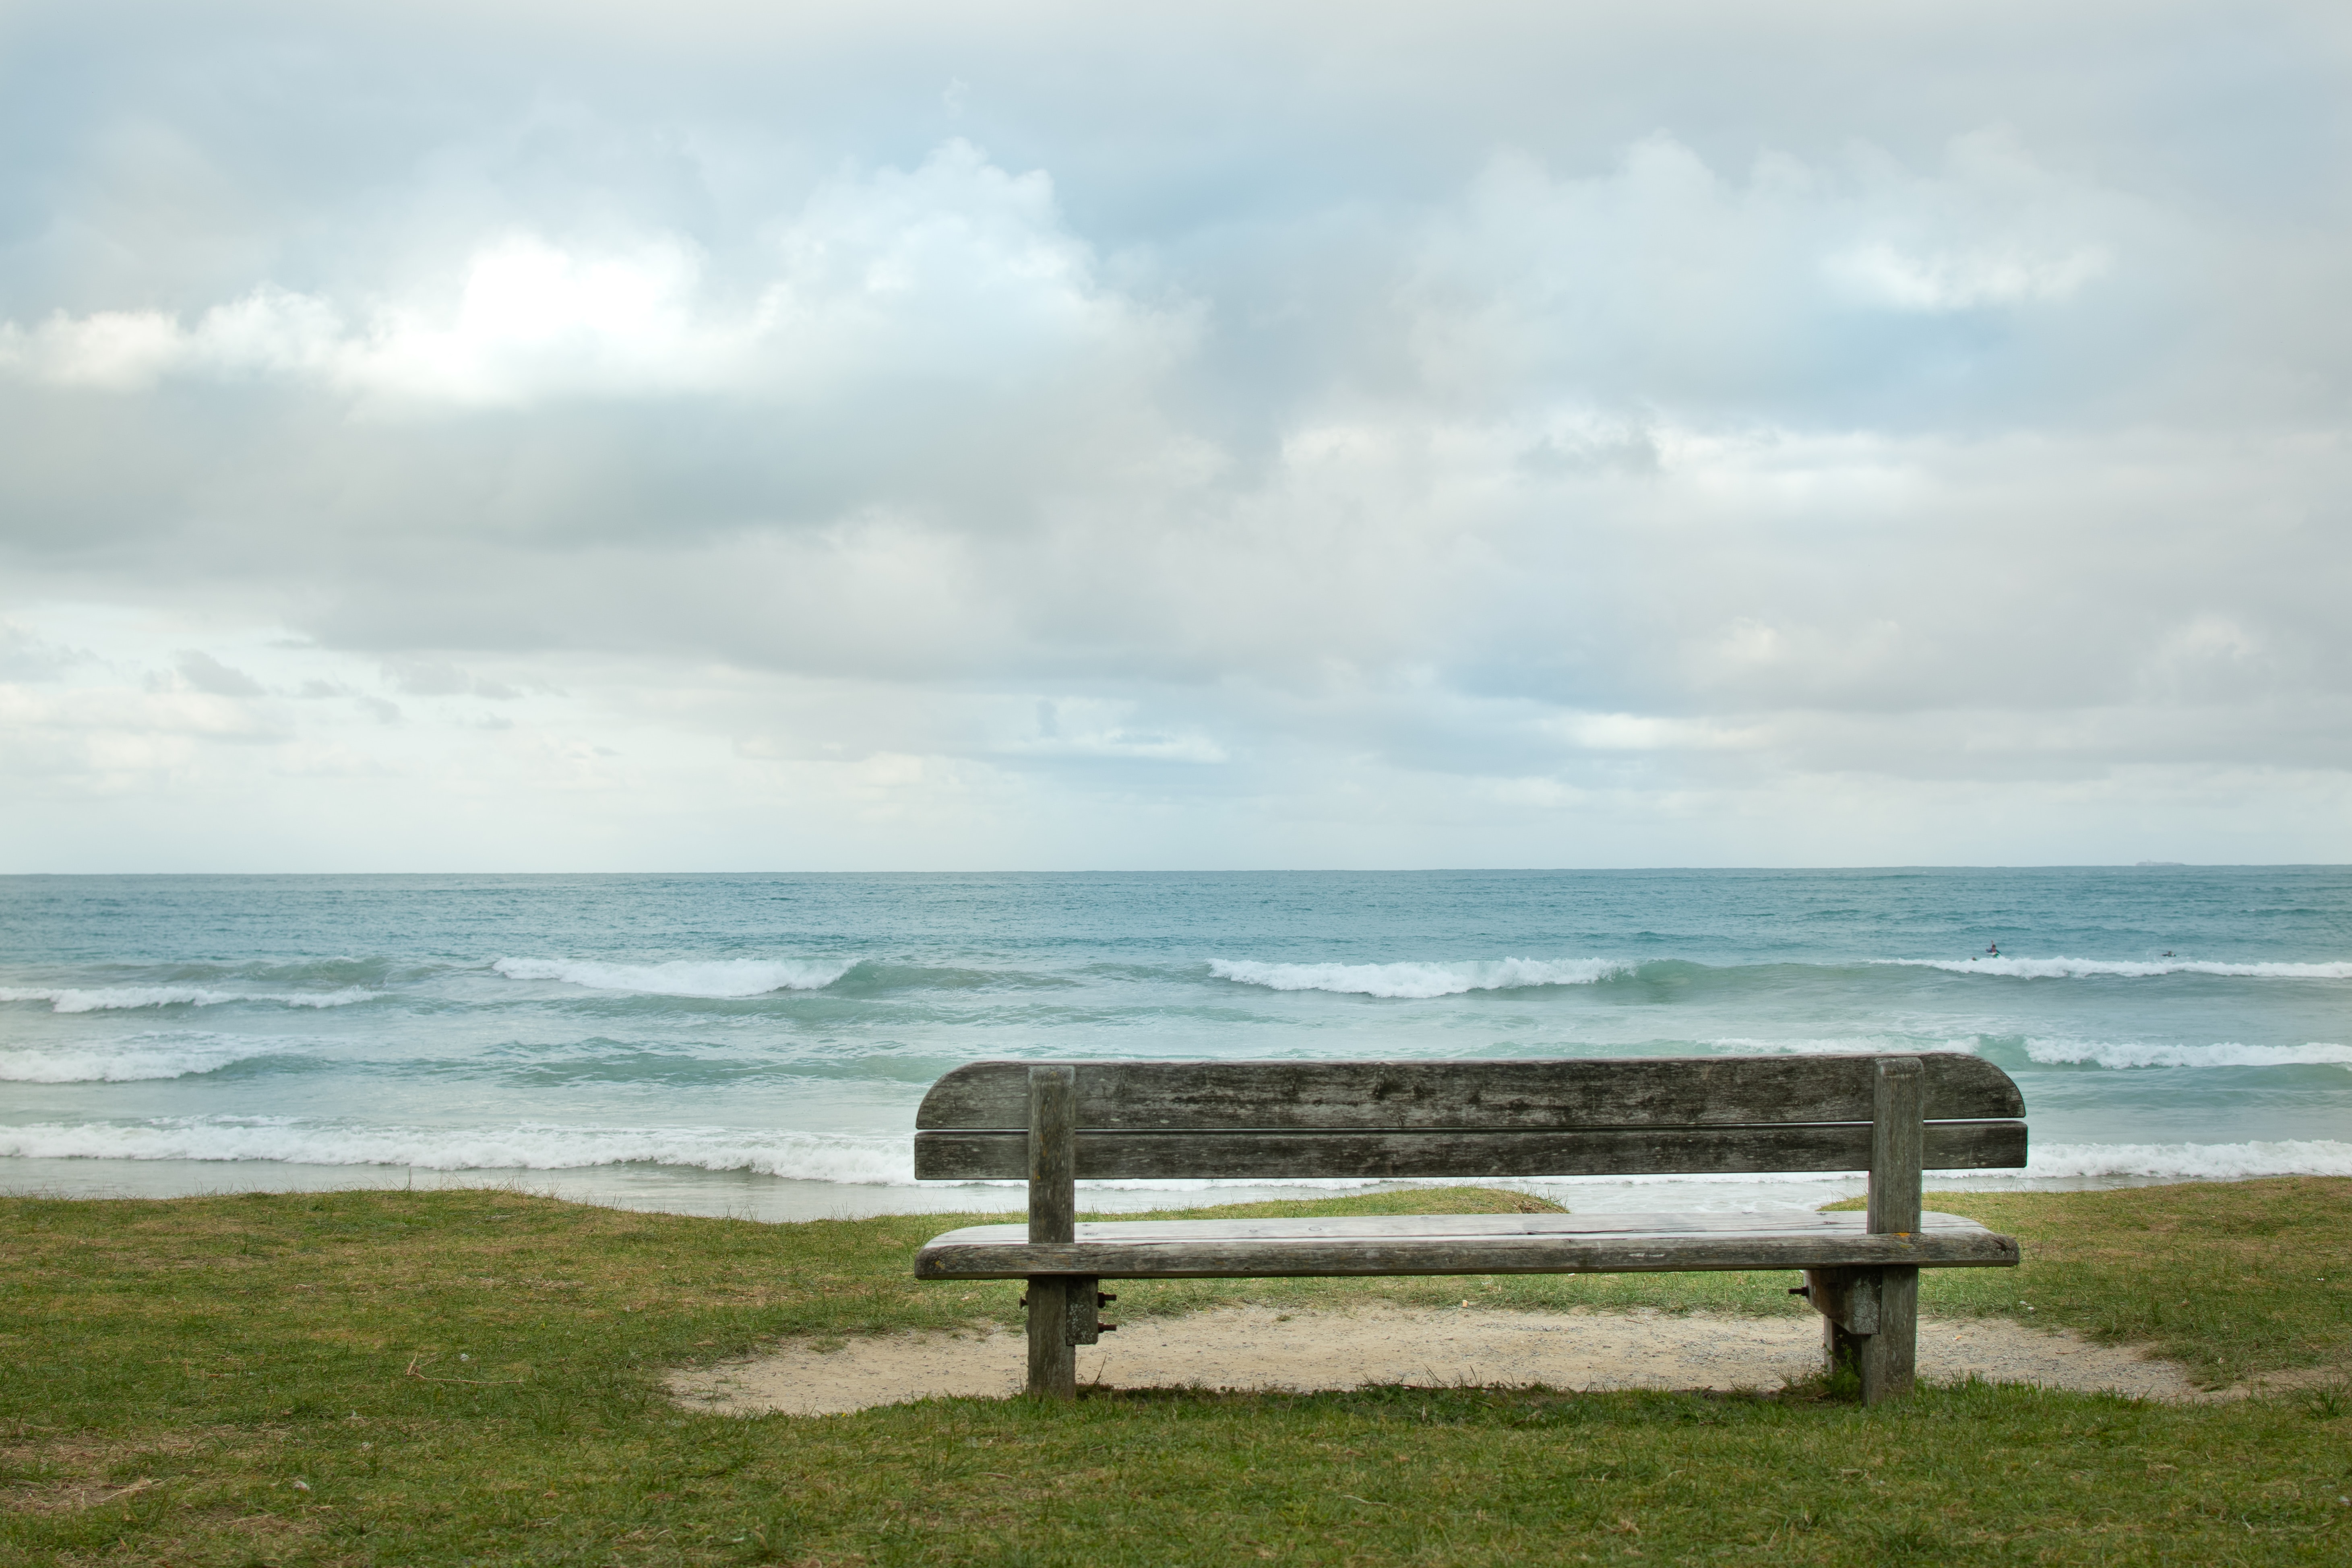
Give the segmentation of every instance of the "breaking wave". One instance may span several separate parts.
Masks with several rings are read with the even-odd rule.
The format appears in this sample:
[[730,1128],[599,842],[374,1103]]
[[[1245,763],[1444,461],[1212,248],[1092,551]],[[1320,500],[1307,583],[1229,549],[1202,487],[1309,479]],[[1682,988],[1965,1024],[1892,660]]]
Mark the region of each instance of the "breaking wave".
[[385,994],[380,991],[354,986],[324,993],[263,993],[223,991],[190,986],[126,986],[90,989],[0,987],[0,1002],[49,1002],[54,1013],[64,1014],[173,1005],[207,1006],[236,1003],[259,1003],[317,1008],[337,1007],[373,1000]]
[[2179,973],[2245,978],[2316,979],[2352,979],[2352,962],[2308,963],[2267,962],[2246,963],[2174,959],[2145,961],[2108,961],[2064,957],[2017,958],[2003,956],[1962,960],[1890,959],[1870,961],[1887,965],[1933,968],[1953,973],[2024,978],[2147,977]]
[[2321,1065],[2339,1066],[2352,1070],[2352,1046],[2315,1042],[2297,1047],[2249,1046],[2228,1041],[2209,1046],[2160,1045],[2042,1038],[2028,1038],[2025,1052],[2032,1061],[2050,1064],[2086,1064],[2118,1069],[2155,1068],[2263,1068]]
[[2070,1177],[2091,1178],[2141,1177],[2219,1180],[2282,1175],[2352,1176],[2352,1142],[2326,1140],[2292,1140],[2219,1144],[2055,1145],[2033,1151],[2024,1174],[2030,1178]]
[[1545,960],[1506,958],[1502,960],[1451,963],[1400,963],[1380,964],[1272,963],[1249,961],[1212,960],[1209,972],[1216,978],[1282,991],[1321,991],[1402,999],[1425,999],[1475,991],[1591,984],[1633,971],[1633,963],[1605,959]]
[[386,1165],[436,1170],[560,1170],[622,1163],[644,1163],[856,1184],[912,1185],[911,1149],[907,1137],[754,1131],[724,1128],[593,1128],[530,1123],[476,1129],[334,1126],[289,1117],[159,1119],[137,1123],[31,1124],[0,1128],[0,1157],[225,1162],[251,1161],[336,1166]]
[[47,1049],[23,1048],[0,1051],[0,1081],[36,1083],[121,1082],[172,1079],[209,1073],[237,1062],[285,1051],[286,1042],[205,1035],[165,1035],[133,1037],[128,1040]]
[[558,982],[604,991],[706,998],[743,998],[781,991],[820,989],[842,978],[859,961],[677,960],[646,965],[580,960],[499,958],[489,966],[497,973],[513,980]]

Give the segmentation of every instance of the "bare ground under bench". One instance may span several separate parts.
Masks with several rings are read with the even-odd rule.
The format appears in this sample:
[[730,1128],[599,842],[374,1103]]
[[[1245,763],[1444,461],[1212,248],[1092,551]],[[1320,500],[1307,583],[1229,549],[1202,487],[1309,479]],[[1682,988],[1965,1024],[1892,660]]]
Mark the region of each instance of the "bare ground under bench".
[[[1406,1309],[1381,1303],[1346,1312],[1244,1306],[1174,1318],[1133,1320],[1078,1354],[1079,1384],[1130,1388],[1183,1386],[1241,1390],[1337,1390],[1381,1384],[1517,1386],[1539,1384],[1559,1389],[1771,1389],[1820,1372],[1822,1332],[1817,1318],[1624,1312]],[[1025,1336],[994,1328],[964,1333],[909,1332],[855,1341],[829,1352],[786,1344],[764,1357],[677,1373],[669,1379],[671,1395],[688,1407],[727,1414],[833,1414],[935,1396],[1012,1396],[1024,1384]],[[1917,1373],[1926,1383],[1982,1379],[2183,1403],[2233,1396],[2198,1389],[2179,1366],[2141,1353],[1997,1319],[1921,1321]]]

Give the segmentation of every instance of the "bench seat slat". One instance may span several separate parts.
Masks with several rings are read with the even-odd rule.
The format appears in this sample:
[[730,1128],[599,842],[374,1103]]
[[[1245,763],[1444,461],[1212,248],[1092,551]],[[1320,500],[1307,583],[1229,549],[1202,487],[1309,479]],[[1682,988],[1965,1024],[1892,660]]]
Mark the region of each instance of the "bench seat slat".
[[[1076,1224],[1074,1240],[1097,1242],[1159,1240],[1272,1240],[1517,1236],[1651,1237],[1665,1235],[1765,1235],[1843,1236],[1862,1233],[1864,1216],[1853,1211],[1720,1214],[1669,1212],[1360,1215],[1197,1220],[1087,1220]],[[1018,1223],[966,1226],[941,1235],[930,1245],[959,1246],[1026,1241],[1026,1226]],[[1921,1231],[1989,1234],[1979,1221],[1929,1210],[1921,1215]]]
[[[1590,1174],[1857,1171],[1870,1166],[1871,1126],[1867,1124],[1621,1128],[1570,1131],[1232,1131],[1129,1132],[1081,1130],[1076,1136],[1076,1174],[1079,1179],[1540,1177]],[[1019,1180],[1027,1175],[1026,1132],[929,1131],[915,1135],[915,1174],[923,1180]],[[2021,1166],[2026,1163],[2026,1123],[2000,1121],[1929,1123],[1925,1130],[1925,1167],[1937,1170]]]
[[[1623,1127],[1868,1121],[1872,1114],[1872,1055],[1827,1054],[1777,1058],[1669,1058],[1340,1062],[1090,1062],[1075,1064],[1077,1126],[1099,1130],[1186,1131],[1253,1128],[1298,1130],[1550,1130],[1580,1126]],[[1015,1130],[1026,1127],[1026,1061],[987,1061],[959,1067],[932,1085],[918,1112],[917,1129]],[[2025,1114],[2018,1089],[1996,1065],[1967,1052],[1922,1053],[1924,1114],[1928,1121],[2012,1119]]]
[[[1379,1228],[1358,1219],[1304,1222],[1118,1222],[1082,1226],[1073,1243],[1028,1244],[1017,1226],[973,1226],[936,1238],[918,1254],[916,1275],[931,1279],[1013,1279],[1065,1274],[1110,1278],[1229,1278],[1798,1269],[1850,1267],[2009,1267],[2019,1262],[2018,1243],[1968,1221],[1942,1215],[1908,1235],[1867,1234],[1857,1214],[1750,1226],[1661,1226],[1658,1216],[1403,1216],[1420,1225],[1416,1235]],[[1503,1217],[1554,1220],[1548,1228],[1507,1230],[1461,1223]],[[1175,1226],[1230,1234],[1153,1235]]]

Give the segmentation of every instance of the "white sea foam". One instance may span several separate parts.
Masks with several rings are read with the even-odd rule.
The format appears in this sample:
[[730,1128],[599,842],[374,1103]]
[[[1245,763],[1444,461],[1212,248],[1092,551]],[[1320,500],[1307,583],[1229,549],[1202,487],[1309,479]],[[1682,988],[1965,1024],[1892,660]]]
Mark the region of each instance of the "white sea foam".
[[117,1082],[173,1079],[212,1072],[238,1061],[283,1051],[287,1042],[211,1035],[165,1035],[135,1036],[127,1040],[0,1051],[0,1081],[37,1083]]
[[2149,1177],[2180,1179],[2229,1179],[2276,1175],[2352,1175],[2352,1142],[2329,1140],[2293,1140],[2217,1144],[2053,1145],[2033,1150],[2024,1174],[2028,1177]]
[[2027,1055],[2035,1061],[2055,1064],[2088,1063],[2110,1068],[2269,1067],[2330,1065],[2352,1068],[2352,1046],[2315,1042],[2295,1047],[2264,1047],[2226,1042],[2207,1046],[2164,1045],[2031,1037],[2026,1040]]
[[1788,1039],[1730,1037],[1708,1039],[1705,1044],[1727,1053],[1841,1054],[1899,1055],[1926,1051],[1975,1052],[1976,1041],[1972,1037],[1925,1042],[1916,1037],[1893,1037],[1882,1036]]
[[63,1014],[184,1005],[204,1006],[245,1002],[318,1008],[337,1007],[376,999],[384,993],[360,987],[348,987],[324,993],[261,993],[222,991],[185,986],[126,986],[92,989],[0,987],[0,1002],[49,1002],[54,1013]]
[[1404,999],[1424,999],[1475,991],[1591,984],[1633,971],[1631,963],[1602,959],[1543,960],[1507,958],[1496,961],[1453,963],[1396,963],[1381,964],[1284,963],[1221,960],[1210,961],[1210,972],[1217,978],[1283,991],[1314,990]]
[[1959,960],[1894,959],[1871,961],[1883,964],[1938,969],[1953,973],[2024,978],[2148,977],[2177,973],[2246,978],[2313,979],[2352,979],[2352,962],[2310,963],[2267,962],[2248,963],[2195,960],[2109,961],[2065,957],[2031,958],[2003,956]]
[[863,1136],[715,1128],[597,1128],[528,1122],[488,1128],[347,1127],[288,1117],[166,1118],[135,1123],[33,1124],[0,1128],[0,1157],[264,1162],[337,1166],[385,1165],[436,1170],[559,1170],[621,1163],[646,1163],[858,1184],[912,1184],[911,1149],[906,1136]]
[[[331,1166],[405,1166],[441,1171],[565,1170],[634,1163],[854,1184],[913,1185],[908,1142],[903,1136],[752,1132],[729,1128],[588,1128],[530,1122],[482,1129],[352,1128],[285,1118],[219,1117],[72,1125],[47,1122],[0,1128],[0,1158],[279,1163]],[[2022,1176],[2034,1178],[2214,1180],[2290,1174],[2352,1175],[2352,1142],[2305,1140],[2214,1144],[2073,1144],[2037,1148]],[[1686,1185],[1764,1181],[1755,1176],[1597,1177],[1606,1185]],[[1156,1181],[1099,1184],[1108,1186],[1177,1191],[1212,1190],[1218,1183]],[[1282,1184],[1352,1188],[1360,1180]],[[1851,1178],[1788,1176],[1772,1181],[1815,1183]]]
[[490,966],[498,973],[514,980],[562,982],[598,990],[666,995],[710,998],[750,997],[784,990],[814,990],[833,984],[856,965],[856,959],[813,961],[725,960],[678,960],[646,965],[580,960],[500,958]]

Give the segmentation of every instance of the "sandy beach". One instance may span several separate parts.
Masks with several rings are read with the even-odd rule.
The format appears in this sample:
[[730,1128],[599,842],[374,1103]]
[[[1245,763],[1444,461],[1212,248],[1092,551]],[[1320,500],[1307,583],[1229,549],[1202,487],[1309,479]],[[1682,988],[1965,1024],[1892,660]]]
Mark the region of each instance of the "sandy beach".
[[[1413,1310],[1376,1303],[1348,1313],[1237,1307],[1177,1318],[1136,1320],[1078,1353],[1080,1384],[1120,1388],[1195,1386],[1206,1389],[1319,1391],[1397,1384],[1431,1386],[1546,1386],[1557,1389],[1770,1390],[1816,1371],[1822,1355],[1818,1320],[1697,1314]],[[1021,1334],[999,1328],[968,1333],[905,1333],[859,1340],[826,1351],[786,1344],[763,1356],[673,1374],[671,1394],[689,1408],[730,1414],[833,1414],[935,1396],[1009,1396],[1021,1388],[1025,1346]],[[2181,1367],[2123,1348],[2000,1320],[1928,1320],[1919,1323],[1919,1376],[1934,1384],[1976,1379],[2195,1404],[2233,1395],[2197,1388]]]

